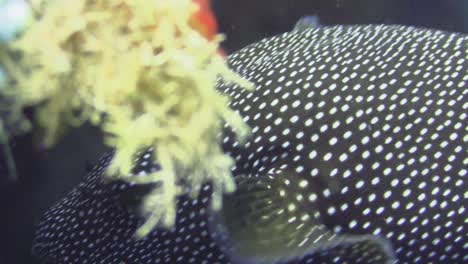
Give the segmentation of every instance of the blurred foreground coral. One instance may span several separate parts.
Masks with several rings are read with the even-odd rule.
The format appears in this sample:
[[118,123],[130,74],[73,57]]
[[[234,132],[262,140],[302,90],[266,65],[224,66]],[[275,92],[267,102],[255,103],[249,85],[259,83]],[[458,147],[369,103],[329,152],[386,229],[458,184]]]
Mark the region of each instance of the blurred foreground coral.
[[[67,129],[89,121],[102,127],[107,144],[116,148],[116,153],[108,172],[109,176],[135,182],[161,183],[144,200],[143,208],[145,215],[150,215],[137,232],[138,237],[144,236],[157,225],[169,227],[174,224],[176,211],[175,197],[186,192],[195,197],[203,183],[212,182],[214,192],[213,207],[217,210],[221,205],[222,193],[234,191],[235,185],[230,173],[233,160],[223,153],[220,144],[220,133],[225,122],[232,127],[240,138],[245,137],[250,131],[239,115],[229,108],[227,96],[218,93],[215,88],[219,77],[224,81],[234,82],[247,89],[253,85],[227,68],[223,57],[219,55],[219,43],[223,37],[213,34],[213,19],[205,20],[209,6],[197,3],[208,1],[176,0],[59,0],[39,1],[30,1],[33,12],[33,18],[19,38],[0,46],[0,63],[5,71],[6,80],[0,90],[1,98],[13,103],[9,110],[21,121],[21,110],[32,105],[36,110],[36,121],[44,131],[43,143],[47,147],[53,146]],[[137,178],[131,174],[132,162],[139,150],[151,146],[155,149],[155,161],[159,163],[162,169],[152,174]]]

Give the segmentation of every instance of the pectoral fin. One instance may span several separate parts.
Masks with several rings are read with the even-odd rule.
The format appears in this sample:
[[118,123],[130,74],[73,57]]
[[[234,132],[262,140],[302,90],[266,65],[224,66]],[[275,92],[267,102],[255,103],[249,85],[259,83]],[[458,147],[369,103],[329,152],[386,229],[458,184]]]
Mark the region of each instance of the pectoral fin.
[[217,214],[214,219],[214,228],[226,250],[235,263],[279,263],[339,247],[345,247],[362,244],[369,244],[376,245],[377,251],[373,253],[375,259],[382,259],[382,263],[388,263],[394,258],[391,248],[386,241],[372,235],[347,235],[335,233],[327,228],[321,221],[317,201],[309,198],[314,189],[308,181],[300,178],[294,171],[279,168],[270,170],[267,174],[256,176],[237,176],[237,191],[232,195],[225,197],[222,211]]

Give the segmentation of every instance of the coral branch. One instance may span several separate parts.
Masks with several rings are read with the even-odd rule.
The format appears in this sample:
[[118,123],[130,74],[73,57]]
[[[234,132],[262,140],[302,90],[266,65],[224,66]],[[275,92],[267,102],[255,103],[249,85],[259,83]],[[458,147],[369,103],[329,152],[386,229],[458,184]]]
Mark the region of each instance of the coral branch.
[[[219,77],[235,82],[245,87],[253,87],[250,83],[230,70],[218,53],[221,36],[209,40],[193,27],[192,16],[198,7],[190,0],[76,0],[72,1],[56,0],[35,3],[39,11],[38,18],[21,37],[10,45],[10,54],[20,54],[20,60],[16,68],[8,68],[7,73],[13,81],[9,90],[20,107],[37,106],[37,116],[41,125],[46,129],[45,144],[50,147],[57,141],[62,129],[89,121],[101,126],[106,133],[106,143],[116,148],[116,154],[108,175],[132,181],[132,158],[137,151],[144,147],[153,146],[156,150],[155,160],[163,167],[160,172],[147,176],[148,182],[162,182],[144,201],[144,210],[150,218],[137,234],[146,235],[156,224],[173,225],[175,216],[175,199],[181,190],[189,190],[195,196],[204,182],[213,182],[215,196],[214,203],[219,209],[222,193],[234,190],[234,184],[230,174],[232,160],[221,151],[219,136],[224,122],[228,122],[240,136],[246,136],[249,130],[240,117],[228,107],[226,96],[218,93],[215,88]],[[1,64],[10,64],[13,60],[11,56]]]

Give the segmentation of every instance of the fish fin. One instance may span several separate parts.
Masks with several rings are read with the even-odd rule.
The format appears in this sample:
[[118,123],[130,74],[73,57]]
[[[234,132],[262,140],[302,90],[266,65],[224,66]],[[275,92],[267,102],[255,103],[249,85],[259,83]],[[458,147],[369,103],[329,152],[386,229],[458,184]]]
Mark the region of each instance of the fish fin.
[[311,28],[317,28],[321,26],[319,17],[316,15],[312,15],[308,16],[304,16],[299,19],[296,23],[294,27],[294,30],[300,30],[298,31],[305,30]]
[[380,250],[379,255],[384,259],[383,263],[389,263],[393,258],[393,253],[386,240],[370,235],[344,235],[336,233],[330,230],[322,223],[317,202],[308,198],[315,187],[291,170],[285,169],[272,169],[266,175],[252,176],[236,176],[237,189],[234,194],[225,196],[223,207],[213,218],[214,231],[224,248],[231,257],[234,263],[280,263],[337,247],[345,247],[364,242],[375,244]]

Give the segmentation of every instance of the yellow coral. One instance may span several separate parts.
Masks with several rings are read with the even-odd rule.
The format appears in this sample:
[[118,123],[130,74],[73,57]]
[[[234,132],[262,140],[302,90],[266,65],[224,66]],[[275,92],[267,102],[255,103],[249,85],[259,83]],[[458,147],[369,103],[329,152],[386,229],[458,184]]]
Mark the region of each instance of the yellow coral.
[[[65,125],[75,125],[87,120],[102,126],[106,134],[106,143],[116,148],[116,153],[107,175],[132,181],[161,182],[161,187],[155,189],[144,201],[144,212],[151,214],[146,223],[136,233],[142,237],[158,224],[170,227],[175,223],[175,197],[185,191],[196,197],[202,184],[211,181],[214,189],[213,206],[217,210],[221,205],[221,193],[234,191],[235,186],[230,174],[232,160],[221,151],[219,134],[225,121],[241,136],[248,134],[248,129],[238,114],[229,109],[226,96],[218,93],[215,88],[218,76],[246,87],[253,87],[250,83],[228,69],[224,61],[217,53],[221,37],[210,42],[191,27],[189,21],[197,6],[190,0],[70,0],[46,1],[39,9],[38,18],[18,41],[11,45],[11,50],[21,52],[22,56],[19,65],[12,67],[7,58],[3,58],[8,73],[15,82],[12,88],[19,104],[26,106],[42,103],[38,110],[39,121],[47,130],[45,141],[48,146],[54,144],[58,130]],[[154,146],[156,160],[161,166],[162,170],[142,178],[135,178],[131,176],[132,158],[137,151],[147,146]],[[78,108],[80,116],[75,115]]]

